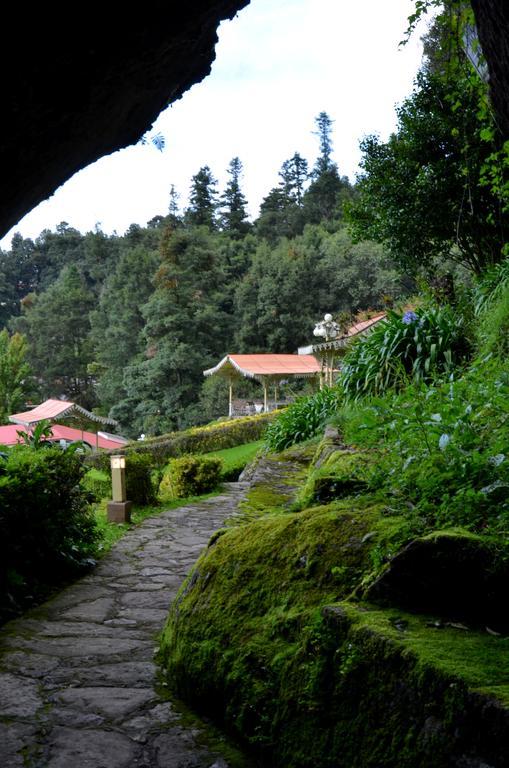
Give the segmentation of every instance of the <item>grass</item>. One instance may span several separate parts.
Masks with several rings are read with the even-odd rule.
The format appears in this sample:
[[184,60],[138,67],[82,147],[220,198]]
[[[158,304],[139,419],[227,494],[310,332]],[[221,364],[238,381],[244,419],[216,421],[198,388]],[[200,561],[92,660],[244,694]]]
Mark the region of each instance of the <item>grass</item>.
[[131,513],[131,523],[110,523],[107,519],[107,506],[108,500],[104,498],[101,502],[94,505],[94,514],[97,526],[101,535],[101,540],[98,546],[98,555],[101,557],[108,552],[115,543],[130,530],[136,527],[149,517],[153,517],[166,511],[190,504],[197,503],[222,493],[220,488],[210,493],[199,496],[195,496],[167,501],[162,504],[147,506],[133,506]]
[[222,459],[223,463],[223,475],[228,476],[238,469],[239,473],[256,455],[264,445],[264,441],[258,441],[249,443],[230,448],[208,452],[200,455],[207,457],[217,457]]

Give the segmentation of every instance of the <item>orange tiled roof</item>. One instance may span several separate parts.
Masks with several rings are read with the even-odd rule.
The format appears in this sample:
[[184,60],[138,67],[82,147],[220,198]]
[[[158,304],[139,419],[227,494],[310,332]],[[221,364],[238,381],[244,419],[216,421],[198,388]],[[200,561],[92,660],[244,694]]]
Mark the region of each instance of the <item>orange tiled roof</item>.
[[274,376],[283,377],[287,375],[302,377],[313,376],[321,372],[321,365],[313,355],[277,354],[235,354],[227,355],[214,367],[203,372],[206,377],[220,372],[224,373],[233,372],[249,378],[257,378],[265,376]]

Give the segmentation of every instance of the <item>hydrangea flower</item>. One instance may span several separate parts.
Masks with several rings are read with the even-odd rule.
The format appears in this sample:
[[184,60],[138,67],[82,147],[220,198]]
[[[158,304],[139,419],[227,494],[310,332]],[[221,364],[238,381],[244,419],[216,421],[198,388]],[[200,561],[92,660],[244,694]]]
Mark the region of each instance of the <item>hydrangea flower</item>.
[[418,317],[416,313],[412,311],[407,311],[403,316],[402,321],[404,324],[409,325],[418,320]]

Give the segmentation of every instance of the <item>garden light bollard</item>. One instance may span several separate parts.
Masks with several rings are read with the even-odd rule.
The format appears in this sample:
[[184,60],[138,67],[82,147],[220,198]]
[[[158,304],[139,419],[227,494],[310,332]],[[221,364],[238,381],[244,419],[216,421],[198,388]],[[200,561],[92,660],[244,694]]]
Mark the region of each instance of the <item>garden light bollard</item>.
[[126,461],[124,455],[112,455],[110,461],[111,465],[112,487],[112,501],[108,502],[107,509],[107,516],[108,522],[125,523],[129,523],[131,519],[131,512],[132,502],[126,500],[126,484],[125,473]]

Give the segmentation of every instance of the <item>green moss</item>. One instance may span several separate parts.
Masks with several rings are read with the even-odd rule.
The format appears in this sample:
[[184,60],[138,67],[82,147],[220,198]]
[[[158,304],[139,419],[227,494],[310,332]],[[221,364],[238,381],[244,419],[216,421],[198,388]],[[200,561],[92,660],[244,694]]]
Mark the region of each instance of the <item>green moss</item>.
[[[314,503],[320,503],[365,493],[369,490],[369,472],[373,458],[368,452],[354,452],[350,450],[336,450],[328,455],[323,451],[328,447],[325,441],[316,453],[314,463],[302,488],[297,498],[297,504],[299,508],[304,508]],[[316,460],[324,456],[324,460],[316,467]]]
[[240,506],[240,514],[231,519],[228,523],[236,525],[252,521],[267,513],[284,512],[288,511],[294,503],[297,490],[307,475],[309,465],[315,451],[316,441],[308,441],[307,443],[292,447],[276,455],[264,455],[262,461],[258,466],[254,481],[248,491],[245,499]]
[[[270,457],[262,466],[236,525],[215,535],[176,599],[162,637],[161,660],[175,692],[199,710],[220,719],[225,726],[262,754],[268,765],[297,768],[450,768],[472,753],[487,764],[502,767],[509,745],[509,713],[488,708],[480,693],[494,696],[501,706],[509,703],[509,639],[454,628],[427,626],[428,617],[409,616],[394,610],[375,610],[354,600],[400,548],[417,536],[438,536],[410,509],[405,515],[377,490],[368,490],[318,505],[312,496],[317,477],[370,476],[374,455],[337,451],[326,459],[318,470],[308,464],[315,447],[309,445],[303,453]],[[298,484],[306,482],[306,492],[291,506]],[[448,529],[439,534],[454,537],[465,534],[461,529]]]
[[461,628],[460,623],[456,627],[441,624],[430,617],[418,616],[394,610],[385,610],[369,609],[343,604],[343,608],[347,611],[349,618],[359,627],[368,628],[388,638],[414,653],[421,664],[428,664],[450,676],[460,679],[473,689],[491,694],[500,700],[504,705],[509,706],[509,637],[493,636],[488,633]]

